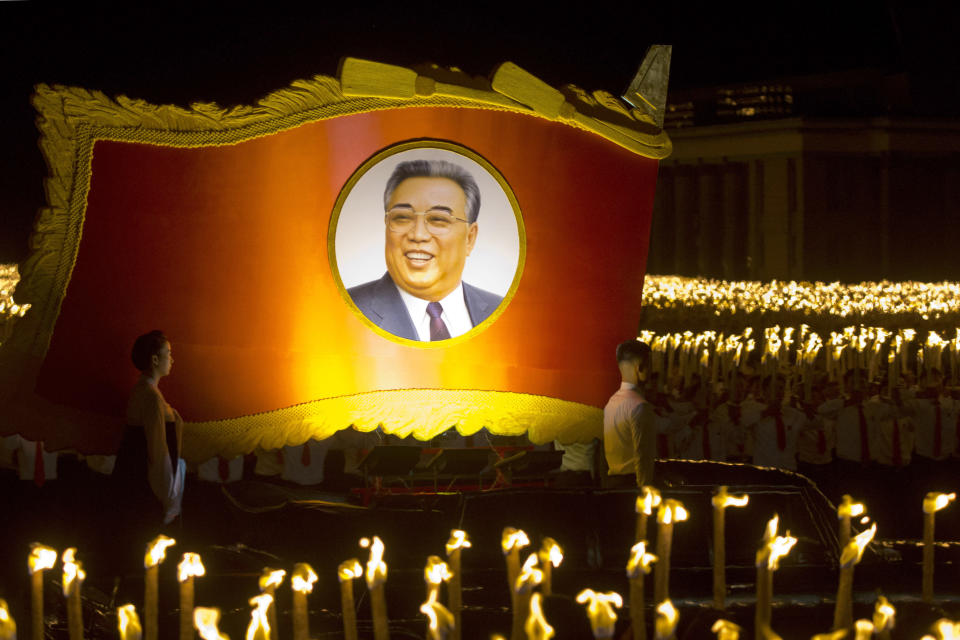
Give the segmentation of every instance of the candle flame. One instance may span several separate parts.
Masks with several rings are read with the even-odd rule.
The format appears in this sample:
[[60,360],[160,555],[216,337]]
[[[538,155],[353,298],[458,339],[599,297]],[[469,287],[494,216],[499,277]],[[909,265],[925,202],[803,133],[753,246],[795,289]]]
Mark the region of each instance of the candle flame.
[[896,610],[884,596],[879,596],[875,606],[873,617],[873,624],[877,631],[889,630],[894,627]]
[[538,559],[537,554],[531,553],[523,565],[515,583],[515,591],[518,593],[526,593],[532,590],[536,586],[542,583],[543,579],[543,572],[537,567]]
[[874,632],[874,626],[871,621],[864,619],[859,619],[854,623],[855,631],[855,640],[870,640]]
[[655,488],[648,486],[641,487],[641,494],[637,497],[636,504],[636,513],[643,513],[648,516],[652,515],[654,507],[658,507],[662,500],[660,492]]
[[766,524],[765,532],[762,540],[766,543],[775,538],[776,537],[779,521],[779,517],[776,513]]
[[576,601],[581,604],[587,604],[587,613],[595,638],[613,637],[614,629],[617,618],[614,608],[621,608],[623,604],[622,597],[616,592],[599,593],[585,588],[576,597]]
[[[933,627],[940,640],[960,640],[960,622],[954,622],[946,618],[942,618],[934,623]],[[924,640],[927,638],[931,638],[931,636],[924,636]]]
[[841,558],[841,567],[847,567],[859,563],[866,547],[873,538],[876,532],[876,522],[870,528],[865,530],[850,540],[850,541],[843,550]]
[[419,610],[427,616],[429,622],[428,627],[430,631],[431,638],[438,640],[445,637],[448,630],[453,627],[455,620],[453,615],[446,607],[436,600],[435,593],[433,590],[430,597],[420,606]]
[[363,568],[359,561],[355,558],[352,558],[340,564],[338,568],[338,578],[340,582],[342,582],[363,576]]
[[450,571],[448,564],[436,555],[430,555],[427,560],[424,571],[424,579],[430,585],[439,585],[442,581],[447,581],[454,576]]
[[548,623],[543,614],[542,605],[542,597],[540,593],[533,593],[530,601],[529,614],[525,622],[524,627],[528,640],[549,640],[555,635],[555,631]]
[[220,615],[220,610],[216,608],[200,607],[194,608],[194,625],[203,640],[229,640],[229,637],[220,633],[218,626]]
[[0,637],[14,640],[16,637],[16,625],[14,619],[10,614],[7,602],[4,599],[0,598]]
[[472,547],[466,532],[458,529],[455,529],[451,531],[450,537],[446,545],[446,552],[448,556],[456,549]]
[[947,493],[929,492],[926,495],[923,501],[923,512],[929,514],[943,509],[949,505],[949,503],[956,499],[956,493],[945,494]]
[[658,560],[657,555],[646,553],[646,541],[640,541],[631,547],[631,554],[627,564],[627,577],[633,579],[641,577],[641,575],[650,573],[652,563]]
[[159,565],[165,558],[166,549],[170,546],[177,544],[175,540],[164,535],[160,535],[149,544],[144,559],[144,564],[145,568],[150,568]]
[[317,581],[318,577],[312,567],[306,563],[298,563],[294,565],[291,575],[291,585],[294,591],[300,593],[311,593],[315,582]]
[[281,569],[273,569],[265,566],[258,581],[258,584],[261,591],[264,591],[269,588],[275,588],[281,584],[286,575],[286,571]]
[[658,638],[669,638],[673,636],[675,632],[678,619],[678,613],[671,601],[668,599],[660,603],[656,608],[656,612],[655,631]]
[[382,559],[384,551],[384,545],[381,539],[377,536],[373,536],[372,540],[367,538],[361,539],[360,544],[364,548],[369,547],[370,551],[369,558],[366,567],[366,581],[369,589],[372,589],[381,584],[386,580],[387,574],[387,566]]
[[545,565],[549,562],[555,568],[559,566],[563,559],[563,551],[559,544],[552,538],[547,537],[543,539],[539,553],[541,563]]
[[733,495],[727,493],[727,486],[720,486],[715,494],[712,498],[712,503],[715,508],[725,508],[729,506],[739,507],[743,507],[747,505],[749,501],[749,497],[747,494]]
[[838,518],[849,517],[856,517],[865,513],[865,506],[861,503],[854,503],[850,495],[844,495],[841,503],[838,509]]
[[245,636],[246,640],[268,640],[270,637],[270,632],[271,628],[267,616],[268,610],[273,601],[273,597],[268,593],[264,593],[250,599],[249,603],[255,607],[251,612],[251,620],[247,628]]
[[718,619],[711,628],[711,631],[717,635],[717,640],[739,640],[739,635],[742,629],[739,625],[724,619]]
[[769,547],[768,566],[769,570],[777,570],[779,567],[779,560],[787,555],[793,547],[798,541],[798,539],[789,535],[789,530],[785,536],[778,536],[768,543]]
[[530,544],[529,539],[524,531],[516,529],[512,527],[507,527],[503,530],[501,543],[503,552],[505,555],[515,548],[519,549]]
[[673,522],[680,522],[688,519],[688,513],[680,501],[673,499],[668,499],[661,504],[658,510],[657,519],[659,524],[670,524]]
[[28,559],[29,572],[31,575],[39,571],[50,569],[54,566],[57,558],[57,552],[53,549],[42,544],[34,542],[31,546],[31,552]]
[[118,628],[122,640],[139,640],[142,636],[142,629],[138,615],[133,604],[127,604],[117,608],[118,622]]
[[191,577],[199,577],[205,575],[205,569],[201,561],[199,554],[190,552],[183,553],[183,558],[181,562],[178,566],[178,578],[179,582],[184,582]]
[[79,586],[85,579],[86,575],[82,568],[82,565],[75,558],[77,549],[72,547],[65,550],[62,555],[61,561],[63,568],[63,592],[65,597],[69,596],[75,580]]

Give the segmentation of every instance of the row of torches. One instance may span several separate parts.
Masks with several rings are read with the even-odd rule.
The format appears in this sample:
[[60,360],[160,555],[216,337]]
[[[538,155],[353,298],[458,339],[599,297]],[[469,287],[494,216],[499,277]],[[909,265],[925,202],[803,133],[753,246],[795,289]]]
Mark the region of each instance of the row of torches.
[[[636,539],[626,568],[634,640],[646,640],[644,576],[654,571],[655,640],[674,639],[679,617],[668,595],[673,527],[689,518],[682,502],[662,498],[656,488],[644,487],[638,496]],[[545,537],[538,552],[530,553],[521,565],[521,550],[531,543],[524,531],[508,527],[503,532],[501,544],[505,559],[512,606],[511,640],[549,640],[556,633],[543,614],[542,598],[552,595],[552,570],[561,564],[564,552],[554,540]],[[854,537],[851,532],[853,518],[866,525],[865,507],[845,495],[838,509],[841,570],[831,632],[815,636],[814,640],[839,639],[854,628],[858,640],[874,636],[889,640],[896,611],[882,595],[878,600],[871,620],[852,620],[853,571],[876,532],[876,522]],[[419,609],[427,617],[429,640],[459,640],[461,629],[461,551],[472,546],[465,531],[453,530],[446,546],[447,561],[430,555],[424,570],[427,597]],[[351,559],[338,566],[345,640],[358,640],[353,580],[364,576],[370,595],[375,640],[388,640],[389,630],[384,589],[387,577],[383,543],[377,536],[360,540],[361,546],[370,550],[365,572],[358,559]],[[774,573],[798,540],[789,533],[778,535],[779,518],[775,515],[766,525],[761,547],[756,555],[755,639],[779,639],[771,626]],[[158,640],[158,569],[174,539],[161,535],[149,544],[145,557],[145,587],[143,627],[132,603],[117,608],[120,640]],[[194,580],[205,572],[199,555],[186,552],[177,568],[180,585],[180,640],[193,640],[195,628],[203,640],[230,640],[218,630],[219,609],[194,606]],[[244,640],[278,640],[274,595],[287,573],[283,570],[266,568],[258,581],[261,593],[249,601],[253,608]],[[748,495],[732,495],[721,485],[713,497],[713,607],[725,610],[725,509],[748,505]],[[617,592],[598,593],[586,588],[575,599],[585,605],[595,639],[611,639],[623,599]],[[924,522],[922,596],[924,602],[933,603],[934,543],[934,514],[956,499],[956,494],[930,492],[923,501]],[[85,574],[73,547],[61,554],[70,640],[83,640],[80,593]],[[35,542],[27,562],[32,582],[32,640],[43,640],[43,573],[56,565],[57,551]],[[307,563],[297,563],[291,572],[293,640],[309,640],[307,597],[318,577]],[[0,640],[16,640],[16,627],[4,601],[0,599]],[[722,618],[711,628],[720,640],[738,640],[742,628]],[[937,638],[960,639],[960,624],[944,619],[936,623]],[[658,530],[656,554],[647,553],[648,520],[655,513]],[[447,606],[441,602],[441,585],[447,583]]]

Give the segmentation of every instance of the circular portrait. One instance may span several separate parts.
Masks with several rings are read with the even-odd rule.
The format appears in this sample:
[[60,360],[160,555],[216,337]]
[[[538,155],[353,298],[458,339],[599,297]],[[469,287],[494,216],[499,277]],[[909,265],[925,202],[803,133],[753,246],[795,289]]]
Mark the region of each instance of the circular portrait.
[[472,151],[451,143],[430,140],[404,143],[384,150],[363,164],[348,180],[336,203],[328,241],[333,269],[343,292],[372,327],[387,337],[416,342],[419,347],[456,339],[467,339],[494,321],[510,301],[523,269],[524,232],[518,204],[506,181],[490,163]]

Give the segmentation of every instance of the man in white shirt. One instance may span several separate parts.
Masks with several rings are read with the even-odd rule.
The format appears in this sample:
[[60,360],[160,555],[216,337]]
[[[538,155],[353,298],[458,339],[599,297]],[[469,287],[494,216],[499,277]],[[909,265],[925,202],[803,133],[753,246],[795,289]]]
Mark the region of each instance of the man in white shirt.
[[604,409],[604,429],[603,436],[605,457],[608,468],[607,486],[644,486],[652,483],[654,470],[655,442],[654,412],[642,393],[639,385],[645,381],[650,358],[650,349],[648,345],[635,339],[617,345],[616,355],[622,381],[619,389],[610,399]]
[[502,302],[502,297],[462,282],[462,271],[477,239],[480,202],[480,188],[467,170],[451,162],[436,160],[416,160],[399,163],[388,180],[384,194],[385,216],[385,259],[388,271],[380,279],[349,288],[348,294],[359,309],[370,321],[393,335],[415,341],[441,341],[463,335],[488,318]]

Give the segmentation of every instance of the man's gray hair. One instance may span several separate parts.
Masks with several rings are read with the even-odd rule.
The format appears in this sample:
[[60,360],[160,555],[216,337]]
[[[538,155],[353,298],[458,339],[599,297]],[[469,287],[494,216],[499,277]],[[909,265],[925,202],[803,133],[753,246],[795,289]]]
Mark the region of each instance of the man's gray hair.
[[454,181],[464,192],[466,199],[466,214],[468,223],[475,223],[478,217],[480,206],[480,190],[472,175],[464,168],[454,163],[443,160],[413,160],[402,162],[397,165],[387,182],[384,193],[384,204],[385,210],[395,189],[404,181],[411,178],[423,177],[428,178],[444,178]]

